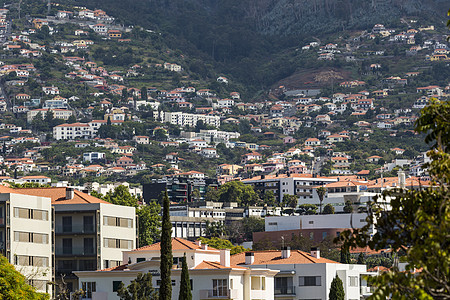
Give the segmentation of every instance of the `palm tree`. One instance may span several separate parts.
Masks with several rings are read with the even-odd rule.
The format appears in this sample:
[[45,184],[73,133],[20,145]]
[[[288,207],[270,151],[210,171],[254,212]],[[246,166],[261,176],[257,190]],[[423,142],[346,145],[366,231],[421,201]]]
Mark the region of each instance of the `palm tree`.
[[322,214],[322,203],[327,190],[323,186],[318,188],[317,187],[316,191],[318,195],[320,203],[320,204],[319,214]]

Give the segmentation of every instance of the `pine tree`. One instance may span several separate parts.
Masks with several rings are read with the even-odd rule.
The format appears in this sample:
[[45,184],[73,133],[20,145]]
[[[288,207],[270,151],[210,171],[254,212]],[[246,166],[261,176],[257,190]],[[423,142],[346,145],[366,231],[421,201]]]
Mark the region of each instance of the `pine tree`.
[[179,300],[192,300],[192,296],[191,289],[189,274],[186,257],[186,254],[184,254],[182,265],[181,280],[180,287]]
[[348,248],[343,247],[341,248],[340,257],[340,263],[346,264],[350,264],[351,262],[350,257],[350,253]]
[[345,298],[345,293],[342,280],[336,275],[331,284],[329,296],[329,300],[344,300]]
[[160,251],[161,260],[160,264],[161,282],[159,293],[159,300],[171,300],[172,296],[171,273],[173,262],[172,248],[171,239],[172,225],[170,221],[169,209],[170,203],[168,196],[167,191],[165,191],[163,199],[163,212],[162,221]]

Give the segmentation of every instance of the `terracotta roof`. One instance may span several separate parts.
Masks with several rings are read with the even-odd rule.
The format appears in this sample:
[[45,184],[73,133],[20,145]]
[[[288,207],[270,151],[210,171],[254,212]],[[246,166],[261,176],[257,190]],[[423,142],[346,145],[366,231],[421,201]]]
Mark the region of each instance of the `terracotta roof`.
[[370,269],[366,270],[369,272],[385,272],[390,271],[390,269],[386,267],[382,266],[378,266],[374,267]]
[[115,266],[116,267],[107,268],[99,270],[97,270],[97,272],[106,271],[121,271],[127,269],[128,265],[126,263],[125,265]]
[[[272,264],[300,264],[323,263],[333,263],[338,264],[340,263],[324,258],[315,258],[308,253],[298,250],[291,250],[291,254],[289,258],[281,258],[281,251],[277,250],[268,250],[266,251],[252,251],[254,254],[254,261],[253,265]],[[245,265],[245,252],[244,252],[231,256],[231,265]]]
[[[193,242],[184,239],[178,238],[172,238],[172,250],[200,250],[203,248],[202,247]],[[160,251],[160,242],[153,244],[142,247],[132,250],[133,251]],[[208,246],[208,250],[218,250],[216,249]]]
[[[51,198],[52,204],[76,204],[99,203],[110,204],[109,202],[102,200],[85,193],[75,190],[74,191],[74,198],[67,200],[66,197],[66,187],[52,187],[50,188],[28,188],[12,189],[14,192],[8,191],[5,193],[12,193],[28,195]],[[3,194],[3,188],[0,190]]]
[[[221,263],[217,262],[205,261],[202,262],[193,269],[229,269],[232,267],[227,267],[219,264]],[[234,266],[231,268],[247,269],[245,268],[239,267]]]

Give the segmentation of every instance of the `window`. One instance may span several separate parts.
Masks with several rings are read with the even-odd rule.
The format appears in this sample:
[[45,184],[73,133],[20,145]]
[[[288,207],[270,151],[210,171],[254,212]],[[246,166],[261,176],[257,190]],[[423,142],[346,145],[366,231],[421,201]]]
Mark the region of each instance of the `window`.
[[19,242],[39,243],[43,244],[47,244],[48,242],[48,236],[47,234],[35,233],[25,232],[21,232],[15,231],[14,234],[14,241]]
[[358,287],[359,285],[359,281],[357,276],[349,276],[349,286],[352,287]]
[[82,282],[82,290],[86,292],[85,293],[83,296],[84,300],[86,298],[92,298],[92,292],[96,292],[96,282]]
[[144,259],[146,258],[137,258],[136,261],[138,263],[146,260]]
[[227,279],[213,279],[213,295],[214,297],[221,296],[228,296],[228,284]]
[[117,292],[121,283],[123,282],[121,281],[113,281],[113,292]]
[[132,241],[130,240],[114,239],[108,238],[104,238],[104,247],[109,248],[127,249],[131,249],[132,247]]
[[299,276],[299,286],[321,286],[321,276]]
[[271,226],[276,226],[277,224],[277,222],[269,222],[268,225]]
[[132,219],[116,217],[106,216],[103,217],[104,221],[104,225],[110,226],[114,226],[128,228],[132,228],[133,224]]

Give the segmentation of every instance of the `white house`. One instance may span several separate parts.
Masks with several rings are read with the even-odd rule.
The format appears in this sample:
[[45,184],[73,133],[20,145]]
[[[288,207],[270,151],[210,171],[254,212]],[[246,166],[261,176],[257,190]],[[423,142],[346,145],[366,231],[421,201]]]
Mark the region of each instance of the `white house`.
[[[219,299],[254,300],[261,299],[274,300],[274,277],[279,271],[265,268],[250,268],[230,265],[230,253],[228,249],[218,250],[205,245],[198,241],[194,243],[180,238],[172,238],[172,250],[174,266],[171,271],[172,287],[172,299],[178,299],[181,277],[181,261],[185,254],[189,272],[193,299]],[[153,286],[157,289],[160,285],[160,253],[161,249],[160,242],[130,251],[124,251],[122,265],[117,267],[94,271],[81,271],[75,272],[80,281],[79,288],[85,290],[87,299],[98,300],[114,300],[119,299],[116,293],[118,287],[121,282],[126,286],[141,273],[151,273]]]
[[365,280],[360,277],[371,274],[366,272],[366,265],[341,264],[331,260],[320,257],[320,251],[316,248],[312,248],[310,253],[285,248],[281,250],[256,251],[239,253],[231,257],[231,264],[242,267],[247,267],[253,270],[266,268],[280,271],[275,277],[273,290],[275,299],[288,299],[292,300],[309,299],[319,299],[328,300],[332,280],[337,276],[343,281],[346,300],[359,299],[363,296],[361,293],[362,287],[361,283],[365,284]]

